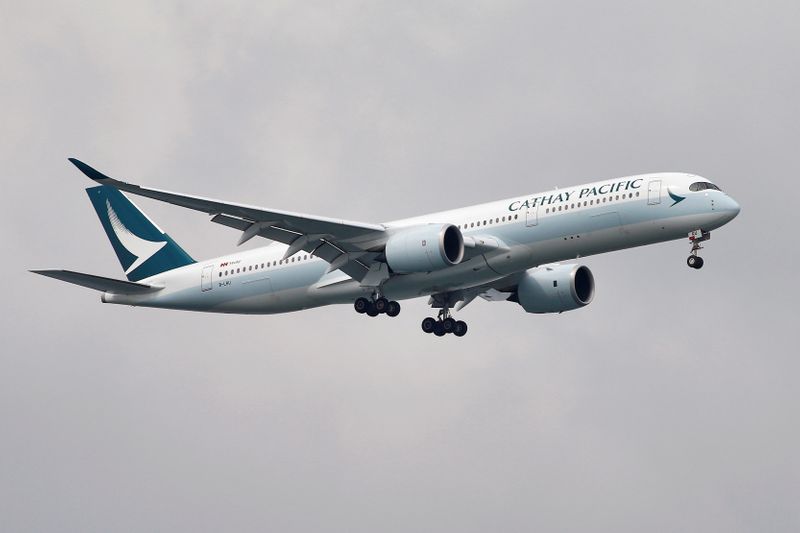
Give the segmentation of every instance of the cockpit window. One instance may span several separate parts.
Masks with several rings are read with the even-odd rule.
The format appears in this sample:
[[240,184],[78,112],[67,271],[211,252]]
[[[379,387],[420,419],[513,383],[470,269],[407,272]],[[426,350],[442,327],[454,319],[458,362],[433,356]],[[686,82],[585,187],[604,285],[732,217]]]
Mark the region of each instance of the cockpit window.
[[704,190],[709,189],[721,191],[719,187],[711,183],[707,182],[695,182],[689,186],[689,190],[695,192]]

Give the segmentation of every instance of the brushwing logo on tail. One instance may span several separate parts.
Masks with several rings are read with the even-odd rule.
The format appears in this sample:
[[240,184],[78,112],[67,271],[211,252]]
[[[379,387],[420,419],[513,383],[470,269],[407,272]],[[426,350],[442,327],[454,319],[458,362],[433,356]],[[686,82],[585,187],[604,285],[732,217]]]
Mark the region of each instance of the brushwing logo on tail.
[[133,271],[144,263],[166,245],[167,241],[156,242],[143,239],[131,232],[121,221],[108,200],[106,200],[106,206],[111,226],[115,235],[124,248],[137,258],[125,271],[126,275]]

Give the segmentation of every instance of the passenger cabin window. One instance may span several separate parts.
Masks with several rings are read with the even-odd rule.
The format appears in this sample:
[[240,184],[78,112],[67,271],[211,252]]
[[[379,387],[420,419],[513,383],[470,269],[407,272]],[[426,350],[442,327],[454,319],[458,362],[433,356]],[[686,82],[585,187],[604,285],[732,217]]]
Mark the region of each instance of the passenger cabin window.
[[716,190],[721,191],[721,189],[715,185],[711,183],[707,182],[695,182],[688,187],[690,191],[696,192],[708,189]]

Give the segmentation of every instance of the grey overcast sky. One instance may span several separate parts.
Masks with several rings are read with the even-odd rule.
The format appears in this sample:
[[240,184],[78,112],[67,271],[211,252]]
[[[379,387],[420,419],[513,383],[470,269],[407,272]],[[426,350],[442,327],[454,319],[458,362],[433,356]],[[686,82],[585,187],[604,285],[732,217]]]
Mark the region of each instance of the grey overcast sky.
[[[47,2],[2,0],[0,7],[0,158],[5,199],[0,229],[4,307],[0,324],[0,531],[340,531],[787,532],[800,530],[800,393],[798,389],[797,177],[800,173],[800,5],[797,1],[543,2]],[[709,241],[702,272],[686,268],[687,242],[674,242],[586,259],[598,282],[597,298],[587,309],[556,316],[528,315],[512,303],[474,302],[459,315],[471,324],[468,337],[438,339],[420,333],[426,300],[407,301],[399,318],[368,320],[344,306],[271,317],[218,316],[101,305],[96,293],[26,273],[27,268],[63,267],[121,278],[122,272],[83,190],[92,184],[66,161],[74,155],[112,175],[159,187],[278,208],[377,222],[598,179],[651,171],[684,170],[710,177],[742,204],[742,214]],[[193,212],[143,199],[138,203],[196,258],[233,251],[238,235]]]

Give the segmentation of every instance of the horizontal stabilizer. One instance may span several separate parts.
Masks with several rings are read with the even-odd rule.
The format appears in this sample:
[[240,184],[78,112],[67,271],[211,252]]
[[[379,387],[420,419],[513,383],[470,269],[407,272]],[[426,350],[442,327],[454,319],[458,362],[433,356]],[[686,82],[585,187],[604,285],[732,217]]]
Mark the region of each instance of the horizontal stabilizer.
[[52,269],[46,270],[31,270],[31,272],[63,281],[96,290],[106,292],[118,294],[142,294],[150,292],[154,292],[162,289],[162,287],[156,287],[145,284],[109,278],[66,270]]

